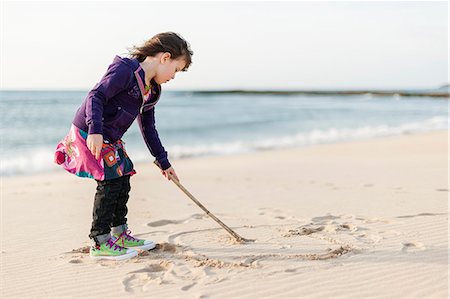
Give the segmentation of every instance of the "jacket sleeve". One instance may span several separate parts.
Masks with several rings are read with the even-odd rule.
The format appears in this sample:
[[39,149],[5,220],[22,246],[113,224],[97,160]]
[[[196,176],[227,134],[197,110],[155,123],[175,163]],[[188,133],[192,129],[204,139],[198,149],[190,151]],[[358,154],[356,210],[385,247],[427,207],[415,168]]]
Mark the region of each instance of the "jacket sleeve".
[[165,150],[161,142],[157,131],[155,125],[155,107],[154,107],[138,115],[138,120],[139,126],[145,142],[150,152],[156,159],[156,161],[160,168],[165,170],[172,166],[168,160],[168,154]]
[[86,123],[88,126],[88,134],[103,134],[103,108],[107,101],[122,91],[127,88],[132,78],[133,74],[130,68],[123,63],[113,63],[108,68],[107,72],[102,78],[100,82],[96,84],[92,90],[88,93],[86,107]]

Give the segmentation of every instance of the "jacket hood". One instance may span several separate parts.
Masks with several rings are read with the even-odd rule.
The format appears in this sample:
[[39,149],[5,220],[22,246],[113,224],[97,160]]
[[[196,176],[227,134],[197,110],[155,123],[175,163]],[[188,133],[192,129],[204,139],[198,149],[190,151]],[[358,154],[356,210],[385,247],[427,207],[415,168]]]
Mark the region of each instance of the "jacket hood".
[[[125,64],[134,72],[139,68],[141,68],[139,72],[139,76],[140,75],[143,81],[145,77],[145,73],[144,71],[141,67],[139,62],[136,58],[120,57],[117,54],[113,60],[113,64],[117,64],[121,63]],[[157,84],[152,78],[151,82],[156,85],[158,86],[159,93],[161,90],[161,84]]]
[[133,59],[125,57],[121,57],[117,55],[116,55],[113,61],[114,64],[119,63],[123,63],[130,67],[134,72],[140,65],[139,66],[139,62],[137,59]]

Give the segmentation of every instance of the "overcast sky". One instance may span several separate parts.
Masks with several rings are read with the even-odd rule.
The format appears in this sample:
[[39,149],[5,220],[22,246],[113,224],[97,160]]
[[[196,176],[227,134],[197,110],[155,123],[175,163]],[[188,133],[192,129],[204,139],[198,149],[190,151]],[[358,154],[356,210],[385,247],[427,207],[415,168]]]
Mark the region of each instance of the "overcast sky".
[[167,90],[194,89],[328,89],[389,88],[432,88],[448,82],[448,5],[446,1],[432,2],[162,2],[3,2],[1,18],[2,26],[1,46],[2,50],[2,89],[89,89],[98,82],[115,55],[126,55],[128,47],[141,43],[159,32],[174,31],[182,35],[190,44],[194,52],[193,63],[187,73],[177,74],[176,80],[162,86]]

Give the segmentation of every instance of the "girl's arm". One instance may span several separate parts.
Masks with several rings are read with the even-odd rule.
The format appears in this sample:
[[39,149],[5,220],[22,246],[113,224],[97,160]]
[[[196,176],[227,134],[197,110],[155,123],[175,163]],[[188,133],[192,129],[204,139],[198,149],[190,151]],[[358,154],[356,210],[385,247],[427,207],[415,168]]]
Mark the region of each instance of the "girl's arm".
[[161,169],[165,171],[171,167],[171,165],[168,159],[168,155],[163,146],[161,142],[157,131],[155,125],[155,107],[152,108],[138,115],[138,123],[145,142],[151,154],[155,157],[157,162]]

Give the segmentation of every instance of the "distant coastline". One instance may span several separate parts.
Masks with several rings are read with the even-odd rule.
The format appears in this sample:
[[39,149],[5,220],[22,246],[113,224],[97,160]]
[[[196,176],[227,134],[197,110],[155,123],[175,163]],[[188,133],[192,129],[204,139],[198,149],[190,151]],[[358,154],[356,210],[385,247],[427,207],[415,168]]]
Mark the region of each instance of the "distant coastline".
[[[437,88],[427,89],[400,89],[394,90],[390,89],[362,89],[358,90],[354,89],[334,90],[321,89],[311,90],[291,90],[275,89],[269,90],[247,89],[175,89],[166,89],[166,91],[178,93],[188,93],[194,95],[228,94],[257,95],[332,95],[341,96],[356,95],[379,96],[420,97],[429,97],[446,99],[450,99],[450,84],[446,84]],[[0,92],[88,92],[90,89],[24,89],[20,90],[16,89],[0,89]]]
[[282,90],[216,90],[200,91],[191,91],[191,93],[200,95],[203,94],[256,94],[279,95],[302,95],[300,94],[309,95],[362,95],[385,96],[419,97],[428,97],[445,98],[450,99],[450,93],[447,91],[436,90],[430,91],[400,91],[396,90],[392,91],[366,90],[288,90],[290,91]]
[[[341,96],[356,95],[379,96],[418,97],[429,97],[446,99],[450,99],[450,91],[441,89],[425,90],[272,90],[228,89],[204,90],[174,89],[166,91],[181,93],[188,93],[194,95],[232,94],[255,95],[334,95]],[[21,90],[9,89],[0,89],[0,92],[88,92],[88,89],[41,89],[43,90],[35,89],[25,89]]]

